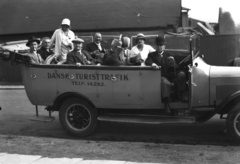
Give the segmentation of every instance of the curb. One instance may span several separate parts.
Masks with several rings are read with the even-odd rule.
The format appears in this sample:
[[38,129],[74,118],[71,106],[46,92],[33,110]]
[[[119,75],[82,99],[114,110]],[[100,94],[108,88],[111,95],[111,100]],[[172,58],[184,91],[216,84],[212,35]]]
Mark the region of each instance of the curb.
[[23,85],[0,85],[0,90],[24,90],[25,89]]
[[11,164],[19,163],[30,164],[41,164],[45,163],[54,164],[66,164],[64,163],[73,164],[77,164],[75,163],[82,164],[163,164],[161,163],[157,163],[133,162],[127,161],[109,160],[85,160],[82,158],[68,158],[64,157],[60,158],[53,158],[43,157],[39,155],[24,155],[16,154],[0,153],[0,163]]

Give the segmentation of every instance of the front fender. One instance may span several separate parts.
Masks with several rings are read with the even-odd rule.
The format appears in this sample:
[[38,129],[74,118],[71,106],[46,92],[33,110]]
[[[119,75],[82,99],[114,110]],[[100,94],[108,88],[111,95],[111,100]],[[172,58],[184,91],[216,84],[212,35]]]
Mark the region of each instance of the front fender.
[[240,91],[238,91],[234,93],[229,96],[221,102],[219,106],[215,109],[215,113],[222,114],[226,114],[231,110],[238,104],[240,103]]
[[[239,104],[240,106],[240,95],[240,91],[238,91],[229,96],[220,103],[220,105],[215,108],[215,110],[207,114],[201,116],[196,119],[196,122],[203,123],[201,122],[205,122],[210,119],[216,114],[228,114],[229,112],[230,111],[235,109],[238,108],[237,104],[238,105]],[[240,108],[240,107],[239,105],[239,108]]]

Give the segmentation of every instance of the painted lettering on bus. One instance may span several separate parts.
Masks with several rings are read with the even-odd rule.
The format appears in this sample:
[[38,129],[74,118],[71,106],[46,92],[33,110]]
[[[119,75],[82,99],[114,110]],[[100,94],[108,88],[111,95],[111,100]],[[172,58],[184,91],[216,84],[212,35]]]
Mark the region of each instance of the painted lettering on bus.
[[108,80],[112,80],[114,78],[118,79],[116,80],[125,81],[129,81],[129,79],[128,75],[124,74],[76,74],[76,79],[85,80],[104,80],[102,81]]
[[69,79],[69,74],[67,73],[48,73],[48,78],[51,79],[49,78],[60,79]]
[[[115,80],[125,81],[129,81],[129,76],[125,74],[82,74],[76,73],[75,75],[75,79],[80,80],[93,80],[97,81],[99,80],[104,81],[111,80],[115,78],[117,79]],[[69,73],[48,73],[48,79],[54,78],[55,79],[70,79],[70,77]]]
[[105,86],[104,82],[95,82],[97,81],[93,82],[89,82],[91,81],[86,82],[82,81],[72,81],[72,83],[71,81],[72,85],[76,85],[80,86],[78,85],[92,86]]

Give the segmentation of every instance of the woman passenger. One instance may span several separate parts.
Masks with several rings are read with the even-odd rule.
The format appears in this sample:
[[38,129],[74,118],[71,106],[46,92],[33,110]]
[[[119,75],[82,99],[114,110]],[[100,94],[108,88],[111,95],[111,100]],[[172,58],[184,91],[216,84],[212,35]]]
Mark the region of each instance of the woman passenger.
[[145,39],[146,41],[144,34],[140,33],[138,34],[137,35],[136,41],[137,45],[133,47],[132,46],[131,52],[132,50],[132,53],[130,57],[130,60],[129,60],[132,64],[139,65],[145,65],[144,63],[147,58],[149,53],[154,52],[155,50],[152,46],[145,44]]

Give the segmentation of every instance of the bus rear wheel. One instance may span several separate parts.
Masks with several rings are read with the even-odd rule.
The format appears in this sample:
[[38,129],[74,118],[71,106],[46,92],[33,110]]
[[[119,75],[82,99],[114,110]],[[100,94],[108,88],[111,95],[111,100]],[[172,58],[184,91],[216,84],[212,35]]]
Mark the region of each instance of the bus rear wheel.
[[75,136],[79,136],[79,137],[91,135],[95,130],[97,126],[98,121],[97,120],[97,112],[95,108],[88,102],[80,98],[70,98],[63,103],[60,108],[59,115],[59,119],[62,126],[68,133]]

